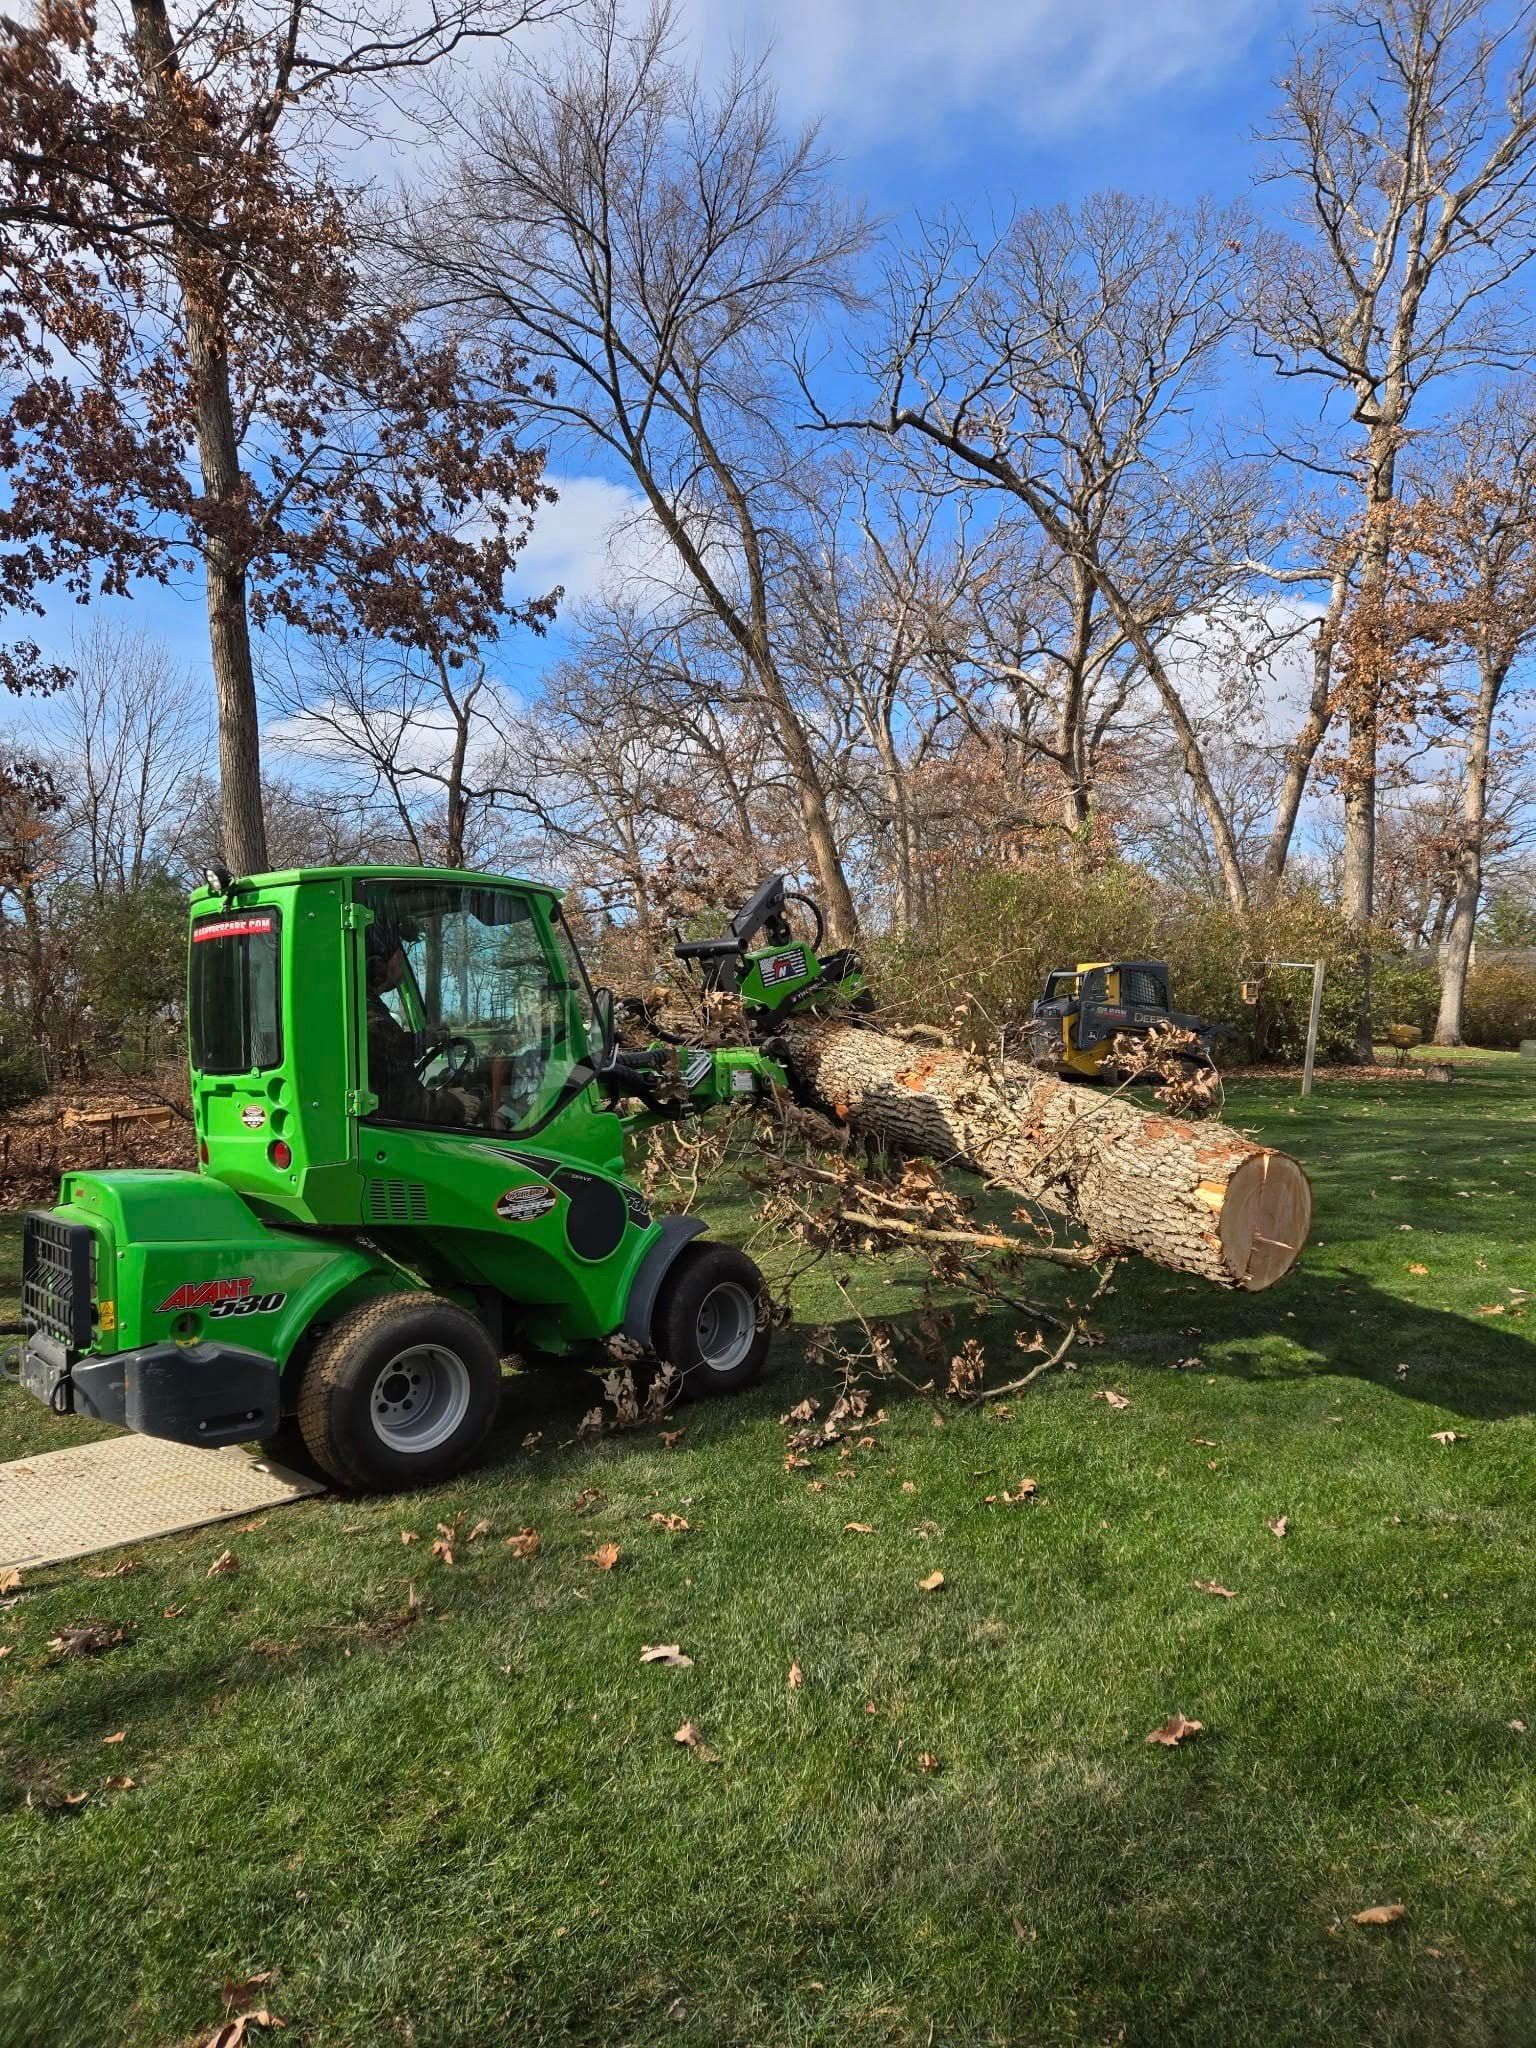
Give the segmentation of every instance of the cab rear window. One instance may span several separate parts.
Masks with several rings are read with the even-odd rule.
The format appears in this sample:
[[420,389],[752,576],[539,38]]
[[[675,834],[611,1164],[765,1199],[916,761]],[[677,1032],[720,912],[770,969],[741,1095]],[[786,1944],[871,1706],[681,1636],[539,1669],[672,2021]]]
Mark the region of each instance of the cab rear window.
[[264,908],[245,912],[228,912],[195,921],[191,929],[189,1015],[192,1065],[204,1074],[226,1074],[274,1067],[282,1062],[278,911]]

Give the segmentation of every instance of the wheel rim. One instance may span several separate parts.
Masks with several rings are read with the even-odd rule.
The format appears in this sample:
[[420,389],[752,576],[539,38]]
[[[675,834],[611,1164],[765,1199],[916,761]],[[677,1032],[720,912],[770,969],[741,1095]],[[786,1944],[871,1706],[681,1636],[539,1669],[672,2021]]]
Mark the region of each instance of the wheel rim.
[[720,1281],[708,1292],[700,1306],[696,1329],[696,1340],[702,1366],[710,1372],[726,1372],[738,1366],[749,1354],[756,1332],[756,1303],[751,1291],[738,1281]]
[[456,1353],[440,1345],[417,1345],[404,1350],[388,1362],[377,1375],[371,1395],[371,1418],[376,1435],[389,1449],[417,1455],[431,1451],[449,1439],[462,1423],[471,1402],[471,1381],[467,1366]]

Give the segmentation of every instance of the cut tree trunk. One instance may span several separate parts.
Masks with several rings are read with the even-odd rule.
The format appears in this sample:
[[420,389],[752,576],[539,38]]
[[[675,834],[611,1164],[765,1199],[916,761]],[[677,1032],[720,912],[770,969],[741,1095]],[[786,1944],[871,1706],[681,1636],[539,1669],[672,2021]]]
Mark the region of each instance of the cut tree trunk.
[[1148,1111],[1122,1096],[1075,1086],[1018,1066],[998,1077],[970,1054],[956,1049],[923,1049],[877,1030],[827,1019],[790,1020],[776,1033],[796,1081],[822,1110],[899,1150],[970,1170],[1079,1226],[1104,1253],[1137,1253],[1163,1266],[1233,1288],[1258,1291],[1280,1279],[1295,1263],[1310,1229],[1311,1189],[1302,1167],[1287,1154],[1254,1144],[1219,1123],[1191,1124]]

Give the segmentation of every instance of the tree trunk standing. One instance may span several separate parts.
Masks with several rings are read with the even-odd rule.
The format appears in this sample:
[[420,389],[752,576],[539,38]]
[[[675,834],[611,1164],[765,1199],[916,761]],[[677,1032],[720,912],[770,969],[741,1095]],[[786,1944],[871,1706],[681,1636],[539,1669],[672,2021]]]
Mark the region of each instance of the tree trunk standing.
[[[222,512],[233,520],[241,509],[242,478],[226,348],[216,307],[209,303],[210,258],[194,249],[184,228],[173,233],[174,264],[181,294],[199,459],[205,496],[213,515],[205,545],[205,574],[212,663],[218,709],[222,836],[226,861],[236,874],[259,872],[268,865],[261,787],[259,720],[249,630],[246,565],[217,524]],[[168,122],[179,118],[173,86],[179,62],[164,0],[132,0],[139,64],[147,90]]]
[[897,936],[906,936],[914,929],[917,919],[915,892],[915,845],[905,775],[894,737],[884,718],[872,722],[894,841],[896,895],[894,909],[894,928]]
[[1106,579],[1099,585],[1108,605],[1158,693],[1175,736],[1182,763],[1208,827],[1230,908],[1242,914],[1250,908],[1250,896],[1232,823],[1211,778],[1198,735],[1149,635],[1111,582]]
[[1218,1123],[1192,1125],[1147,1112],[1120,1096],[1087,1091],[1019,1067],[998,1075],[959,1050],[922,1050],[881,1032],[835,1021],[794,1018],[778,1034],[795,1079],[829,1113],[902,1151],[965,1167],[1080,1226],[1100,1251],[1134,1252],[1168,1268],[1252,1292],[1268,1287],[1292,1268],[1309,1233],[1312,1193],[1304,1171],[1289,1155],[1255,1145]]
[[1441,948],[1439,963],[1441,994],[1434,1039],[1435,1044],[1449,1046],[1462,1044],[1462,1016],[1476,920],[1482,889],[1482,860],[1486,823],[1487,785],[1494,713],[1508,670],[1485,654],[1480,661],[1480,682],[1462,792],[1462,828],[1457,847],[1454,894],[1449,925]]
[[[1345,820],[1340,903],[1343,914],[1355,929],[1360,949],[1360,997],[1356,1018],[1355,1059],[1363,1065],[1373,1062],[1371,926],[1374,914],[1377,822],[1377,771],[1380,734],[1379,704],[1386,677],[1367,676],[1364,691],[1349,708],[1349,746],[1343,795]],[[1393,377],[1384,408],[1385,422],[1371,426],[1366,455],[1366,529],[1360,557],[1359,604],[1367,611],[1382,600],[1389,579],[1391,540],[1388,518],[1394,501],[1399,424],[1404,406],[1400,378]]]
[[[206,553],[207,602],[218,715],[221,834],[226,862],[236,876],[265,871],[268,861],[261,783],[259,722],[246,600],[246,572],[219,541],[210,541]],[[227,376],[222,394],[228,407]]]
[[1313,681],[1307,712],[1299,733],[1286,752],[1286,764],[1276,816],[1265,852],[1261,886],[1265,898],[1273,899],[1279,892],[1312,766],[1332,719],[1333,661],[1348,595],[1353,561],[1336,569],[1331,580],[1328,604],[1313,649]]
[[825,908],[830,936],[836,945],[850,945],[858,939],[858,919],[828,809],[824,785],[803,726],[770,656],[762,656],[753,662],[793,779],[810,857]]

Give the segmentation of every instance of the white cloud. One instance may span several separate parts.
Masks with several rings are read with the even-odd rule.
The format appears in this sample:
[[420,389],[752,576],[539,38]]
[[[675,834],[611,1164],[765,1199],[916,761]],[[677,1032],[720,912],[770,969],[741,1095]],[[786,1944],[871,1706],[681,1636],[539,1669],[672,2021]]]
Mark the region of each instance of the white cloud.
[[524,594],[538,594],[563,585],[562,613],[625,580],[657,576],[667,547],[637,489],[596,476],[550,474],[546,480],[559,495],[556,503],[538,509],[530,539],[518,562],[518,582]]
[[1323,605],[1286,594],[1243,604],[1229,603],[1187,618],[1163,647],[1164,664],[1193,718],[1209,731],[1258,746],[1281,747],[1290,744],[1306,712],[1312,685],[1312,647]]
[[1014,0],[972,0],[965,6],[944,5],[941,0],[752,0],[744,10],[720,8],[717,0],[685,0],[691,43],[711,62],[721,61],[734,45],[751,51],[772,42],[771,68],[787,114],[825,118],[833,144],[867,143],[935,131],[958,115],[987,108],[1012,113],[1020,130],[1041,136],[1124,118],[1126,107],[1178,80],[1217,77],[1274,18],[1294,11],[1284,0]]

